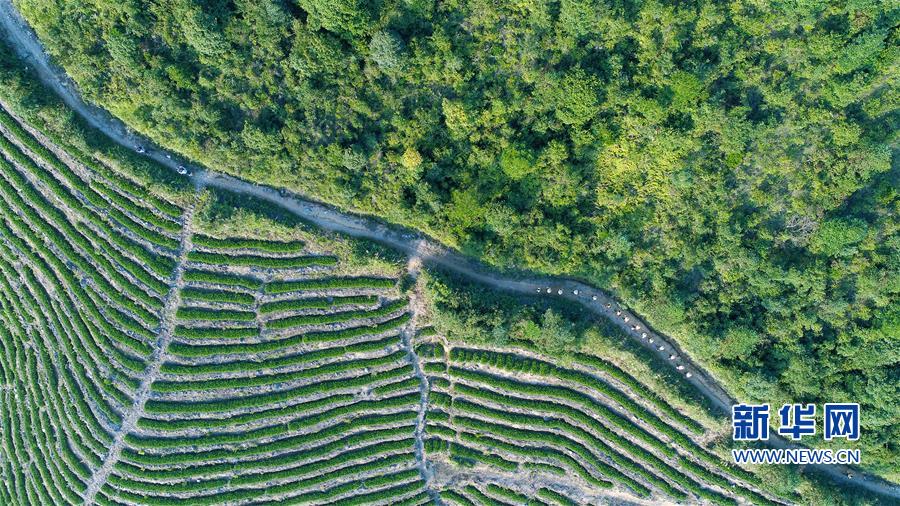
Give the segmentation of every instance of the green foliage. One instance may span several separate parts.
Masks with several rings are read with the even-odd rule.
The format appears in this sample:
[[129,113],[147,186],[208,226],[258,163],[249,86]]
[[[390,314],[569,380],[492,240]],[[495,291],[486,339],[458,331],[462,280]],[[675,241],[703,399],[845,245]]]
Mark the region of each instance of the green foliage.
[[308,279],[293,281],[281,281],[269,283],[265,286],[266,293],[273,294],[287,293],[295,291],[335,289],[345,288],[362,289],[377,289],[390,288],[395,285],[396,280],[383,278],[379,278],[360,277],[358,278],[336,278]]
[[[459,439],[475,444],[480,444],[495,448],[502,449],[511,454],[538,460],[555,462],[563,465],[576,474],[589,484],[600,489],[612,488],[613,483],[595,476],[587,468],[582,462],[551,446],[542,446],[523,445],[520,441],[516,443],[510,443],[505,440],[482,434],[473,434],[469,432],[462,432]],[[506,437],[512,436],[514,439],[532,431],[505,427],[497,424],[490,424],[492,429],[495,428]],[[481,431],[480,420],[464,417],[458,421],[468,424],[467,428],[472,431]],[[556,438],[550,435],[551,442],[559,442],[551,440]],[[539,437],[537,443],[541,442]]]
[[346,305],[372,305],[376,304],[378,300],[377,296],[371,295],[360,295],[358,296],[336,296],[324,298],[302,298],[282,300],[263,303],[259,307],[259,313],[262,315],[279,312],[307,309],[325,309],[334,308]]
[[458,493],[452,490],[445,490],[440,490],[440,496],[445,502],[449,500],[451,504],[460,504],[464,506],[476,506],[476,503],[469,499],[465,496]]
[[[516,423],[516,417],[527,423],[528,429],[513,428],[501,423],[484,423],[480,428],[477,419],[456,416],[453,420],[465,427],[499,435],[506,438],[531,443],[545,443],[555,449],[567,449],[579,456],[580,462],[589,464],[606,478],[613,478],[625,484],[640,496],[648,496],[650,490],[621,472],[620,468],[639,473],[673,497],[684,497],[679,491],[612,449],[604,443],[583,431],[558,420],[542,420],[536,416],[508,413],[456,398],[453,406],[463,412],[478,414],[496,422]],[[598,458],[589,448],[579,441],[578,435],[587,440],[616,463],[617,467],[610,466]],[[485,395],[488,399],[504,401],[504,396],[495,395]],[[547,427],[563,431],[562,435],[545,430]],[[539,407],[541,402],[530,402],[531,408]],[[460,393],[471,394],[474,389],[468,389]],[[668,466],[663,463],[660,467],[667,470]],[[588,425],[595,427],[599,425],[595,422]],[[603,434],[611,434],[607,429]],[[571,433],[577,434],[573,438]],[[579,422],[586,418],[582,417]]]
[[499,164],[504,173],[513,180],[518,180],[529,174],[534,170],[533,161],[525,154],[513,147],[509,147],[501,153]]
[[720,358],[740,360],[745,357],[752,356],[753,351],[760,343],[762,337],[757,333],[745,328],[733,327],[725,332],[724,339],[719,343],[719,347],[716,353]]
[[[315,446],[302,453],[311,457],[323,456],[351,445],[370,442],[379,438],[396,437],[401,430],[395,429],[385,429],[357,433],[351,436]],[[352,470],[356,472],[380,468],[376,461],[358,466],[352,466],[298,481],[284,483],[270,487],[270,491],[282,493],[300,490],[312,485],[321,484],[342,476]],[[247,497],[253,492],[245,489],[221,493],[191,500],[196,504],[218,504]],[[185,500],[169,496],[149,497],[127,492],[123,493],[144,504],[151,500],[150,504],[179,504]],[[293,451],[268,459],[279,465],[295,464],[301,452]],[[244,470],[253,470],[258,463],[252,461],[228,464],[228,468],[239,471]],[[186,469],[190,472],[208,472],[224,466],[213,464]],[[302,498],[308,495],[329,497],[318,489],[293,498]],[[290,447],[286,443],[296,443],[296,441],[283,440],[272,446],[278,448]],[[343,493],[356,488],[357,483],[351,481],[352,488],[342,485],[337,486]],[[409,447],[413,442],[409,439],[391,444],[394,449],[405,443]],[[345,457],[339,453],[330,464],[342,462]],[[385,450],[376,445],[369,445],[365,448],[372,451]],[[299,440],[313,441],[317,439],[315,433]],[[301,467],[300,472],[308,472],[317,468]],[[340,424],[330,429],[347,428],[348,424]],[[147,475],[146,471],[139,469],[138,475]],[[329,430],[331,434],[339,431]],[[325,492],[332,492],[332,488]],[[365,422],[370,420],[360,420]]]
[[[298,477],[307,476],[323,471],[339,463],[348,462],[363,456],[377,456],[389,451],[402,449],[410,445],[408,440],[395,441],[367,445],[360,448],[340,453],[334,457],[288,468],[283,470],[245,475],[230,482],[241,485],[254,484],[281,477]],[[226,480],[220,478],[185,481],[161,484],[150,481],[140,481],[130,477],[115,475],[110,476],[111,483],[118,486],[125,485],[129,488],[154,493],[169,492],[204,491],[221,487]],[[349,471],[358,472],[368,469],[374,469],[394,463],[401,463],[408,458],[408,454],[400,454],[378,459],[356,466],[350,466]],[[157,474],[133,465],[120,463],[116,466],[117,470],[126,471],[132,476],[151,479]],[[302,479],[303,485],[311,485],[335,479],[345,473],[322,472],[313,479]],[[316,448],[313,454],[317,456],[323,454],[320,448]],[[177,471],[174,476],[167,476],[171,479],[179,477]],[[213,501],[222,501],[223,497],[216,497]]]
[[[128,230],[141,237],[150,238],[151,242],[164,243],[169,246],[178,242],[173,239],[145,228],[115,208],[111,208],[82,179],[77,176],[54,155],[45,148],[42,152],[50,158],[44,158],[45,162],[60,172],[53,174],[39,165],[4,137],[0,137],[0,145],[8,156],[26,168],[44,184],[51,189],[52,194],[67,204],[71,211],[82,211],[90,222],[106,233],[108,238],[101,238],[92,229],[84,229],[83,234],[100,244],[111,241],[148,264],[160,277],[168,277],[171,273],[174,263],[169,259],[152,253],[136,242],[123,237],[121,232],[113,229],[108,222],[100,217],[104,212],[114,218]],[[108,253],[133,275],[161,294],[167,293],[167,286],[153,277],[143,268],[112,248]],[[26,144],[37,142],[23,130],[22,135],[29,136],[18,138]],[[72,188],[78,189],[85,197],[91,207],[78,199]],[[68,188],[62,184],[63,180],[73,187]]]
[[574,506],[578,504],[573,500],[561,493],[548,488],[540,488],[537,493],[538,497],[540,497],[550,501],[554,504],[562,506]]
[[[889,354],[897,295],[897,165],[896,6],[886,3],[712,1],[603,3],[586,0],[562,0],[555,4],[495,2],[363,2],[359,0],[299,0],[293,3],[267,3],[266,15],[253,15],[244,3],[219,2],[208,10],[186,1],[139,16],[139,6],[117,2],[18,0],[17,5],[86,97],[121,117],[130,127],[198,162],[246,179],[286,187],[336,205],[416,227],[491,264],[581,277],[613,290],[660,329],[682,337],[682,344],[743,400],[771,402],[860,398],[869,436],[860,443],[871,456],[863,465],[885,472],[894,470],[896,422],[897,390],[862,388],[896,376],[897,354]],[[57,125],[55,140],[78,139],[86,158],[112,150],[46,103],[48,95],[21,79],[22,65],[4,49],[0,89],[36,105]],[[239,198],[218,195],[205,213],[214,218],[233,213]],[[288,213],[260,203],[256,208],[284,219]],[[164,233],[143,239],[167,247]]]
[[535,506],[543,503],[531,499],[526,496],[509,489],[508,489],[492,483],[487,485],[487,492],[493,495],[501,497],[510,500],[515,504],[520,504],[530,506]]
[[[303,434],[294,434],[286,438],[276,439],[269,442],[245,447],[239,450],[221,449],[209,449],[201,451],[181,450],[164,453],[146,453],[138,449],[128,449],[123,452],[123,460],[136,464],[162,465],[167,464],[192,463],[211,463],[218,459],[265,454],[268,451],[291,449],[310,442],[314,442],[357,429],[400,422],[408,422],[416,417],[414,412],[400,412],[391,414],[373,414],[360,416],[333,424],[321,431]],[[301,419],[297,425],[303,424]],[[154,448],[149,445],[145,448]]]
[[372,393],[378,396],[384,396],[401,391],[416,390],[417,394],[421,386],[421,381],[415,377],[411,377],[405,379],[373,388]]
[[[398,336],[389,336],[381,339],[364,341],[344,346],[337,346],[296,354],[262,360],[249,359],[245,360],[238,360],[222,363],[210,363],[191,365],[168,363],[163,363],[161,367],[162,372],[186,375],[193,375],[228,372],[255,372],[265,368],[275,368],[307,363],[317,360],[322,360],[340,357],[352,353],[370,352],[380,350],[398,341]],[[181,337],[180,333],[191,329],[179,329],[177,335]],[[245,330],[243,329],[226,329],[230,330]]]
[[[55,94],[47,92],[34,76],[28,65],[23,65],[4,39],[0,44],[0,82],[5,106],[62,149],[76,161],[114,184],[116,188],[134,198],[141,199],[163,214],[173,219],[180,219],[182,210],[177,202],[190,185],[188,180],[147,158],[116,144],[106,136],[88,125],[68,108]],[[28,137],[20,127],[3,112],[0,116],[0,122],[17,136]],[[46,158],[46,148],[40,148],[34,143],[26,141],[26,145],[41,157]]]
[[182,320],[228,321],[238,321],[247,322],[254,321],[256,317],[255,313],[251,311],[231,310],[215,308],[189,307],[179,307],[176,316]]
[[[135,301],[140,301],[149,307],[160,307],[159,301],[129,280],[116,269],[111,261],[100,253],[72,224],[69,220],[58,208],[52,207],[46,197],[40,194],[29,181],[12,167],[6,160],[2,159],[0,163],[0,171],[8,183],[17,185],[19,193],[12,193],[13,186],[6,187],[7,197],[30,222],[30,226],[43,233],[57,249],[65,253],[68,259],[90,275],[99,288],[123,308],[133,309],[146,320],[152,320],[152,316],[141,310]],[[108,280],[113,279],[127,293],[127,297]],[[141,333],[142,329],[138,322],[133,322],[132,330]],[[123,313],[119,313],[124,321],[132,321],[131,317]],[[126,265],[137,269],[134,263],[122,260]],[[81,251],[76,251],[73,245],[79,247]]]
[[816,253],[831,257],[852,257],[856,252],[855,246],[866,238],[868,232],[866,223],[858,219],[832,219],[824,222],[810,239],[810,250]]
[[225,274],[217,272],[191,269],[186,269],[183,275],[184,280],[190,282],[196,282],[237,286],[253,290],[261,289],[263,284],[260,280],[249,277],[230,274]]
[[427,451],[436,453],[441,452],[448,452],[452,459],[461,465],[469,467],[473,466],[476,462],[480,462],[509,471],[516,471],[518,467],[516,463],[508,460],[497,454],[483,452],[456,442],[450,441],[446,441],[435,438],[431,438],[426,441]]
[[[274,410],[285,416],[291,416],[304,413],[304,412],[330,406],[335,407],[355,400],[353,394],[338,393],[307,401],[296,403],[288,407],[271,408],[253,412],[216,419],[186,417],[178,419],[165,419],[153,418],[151,414],[138,420],[137,425],[142,428],[164,432],[173,432],[191,428],[204,429],[228,427],[256,421],[264,420],[271,416]],[[170,477],[177,477],[176,470],[168,469],[163,472],[171,473]]]
[[246,305],[252,305],[256,299],[252,295],[244,293],[219,290],[213,290],[189,287],[181,289],[181,295],[182,299],[203,301],[210,302],[222,302]]
[[259,335],[259,330],[256,326],[246,327],[231,327],[227,328],[211,327],[188,327],[179,325],[175,327],[174,336],[180,339],[243,339],[255,337]]
[[639,393],[643,398],[651,402],[658,409],[663,412],[668,416],[689,428],[694,434],[701,434],[704,428],[694,420],[686,416],[674,408],[668,403],[661,398],[647,386],[613,364],[594,356],[580,353],[575,356],[580,363],[591,366],[604,372],[632,389],[635,393]]
[[389,315],[406,307],[408,301],[404,299],[400,299],[389,303],[377,308],[370,310],[362,309],[322,314],[297,315],[271,320],[266,322],[266,327],[272,329],[284,329],[304,325],[319,325],[344,322],[356,319],[365,318],[377,318]]
[[353,39],[365,33],[370,20],[370,15],[367,9],[367,4],[358,0],[345,1],[341,0],[298,0],[298,4],[308,13],[307,21],[312,29],[323,28],[331,32]]
[[587,75],[583,70],[577,69],[567,73],[558,81],[548,81],[544,84],[547,88],[540,91],[539,99],[545,101],[550,108],[555,111],[556,118],[564,125],[577,128],[583,126],[600,112],[599,101],[597,97],[597,91],[600,87],[600,82],[595,77]]
[[216,223],[230,219],[236,214],[242,211],[246,211],[289,227],[299,226],[304,222],[295,214],[279,206],[253,196],[233,193],[219,188],[211,188],[207,190],[212,197],[200,211],[199,213],[202,220],[209,223]]
[[402,43],[397,36],[389,32],[383,31],[379,31],[374,34],[371,39],[368,47],[371,60],[384,72],[390,75],[401,70],[403,65],[401,52],[403,51]]
[[[338,501],[344,504],[387,503],[418,506],[428,499],[416,464],[414,432],[421,386],[396,333],[409,319],[405,299],[379,307],[379,295],[322,296],[291,304],[280,301],[269,307],[275,311],[320,308],[308,321],[337,321],[395,314],[394,319],[377,324],[367,321],[337,331],[296,334],[260,344],[257,305],[262,280],[189,268],[181,285],[183,251],[178,256],[147,244],[176,247],[192,238],[181,233],[181,210],[123,182],[93,163],[115,164],[119,161],[100,150],[98,161],[69,156],[3,113],[8,99],[5,79],[0,110],[0,293],[0,426],[0,443],[4,450],[1,504],[73,504],[85,501],[92,473],[111,462],[114,469],[95,498],[98,504],[220,504],[224,502],[264,502],[275,496],[279,504]],[[195,245],[216,250],[211,255],[272,263],[273,258],[293,265],[334,264],[335,257],[296,257],[303,244],[200,237]],[[228,46],[215,34],[216,16],[185,1],[166,6],[179,11],[190,42],[207,59],[221,58]],[[137,425],[144,430],[125,433],[123,454],[111,455],[116,430],[124,425],[148,379],[154,396]],[[235,356],[201,360],[177,360],[177,350],[189,343],[222,342]],[[119,32],[108,40],[113,57],[126,62],[139,57]],[[334,241],[352,256],[381,255],[371,246]],[[283,255],[222,255],[225,251],[248,248]],[[162,377],[147,377],[169,351],[174,360],[160,366]],[[175,339],[171,350],[158,349],[170,331]],[[241,15],[250,17],[258,2],[246,2]],[[165,303],[181,300],[177,313]],[[296,349],[294,345],[313,341],[317,344]],[[350,271],[364,271],[358,260]],[[256,355],[253,349],[277,353]],[[191,319],[206,322],[195,328]]]
[[381,323],[348,328],[334,331],[320,331],[303,333],[280,339],[264,341],[256,343],[220,344],[209,345],[198,344],[172,343],[168,350],[174,354],[189,357],[207,356],[225,354],[235,354],[256,353],[289,348],[301,343],[320,342],[326,342],[385,332],[396,329],[406,323],[411,317],[408,312]]
[[203,401],[171,401],[151,399],[147,403],[147,414],[180,413],[208,413],[225,412],[239,408],[264,407],[276,402],[281,402],[300,398],[315,393],[325,393],[337,390],[344,390],[374,382],[401,376],[410,371],[411,367],[398,367],[393,369],[372,374],[337,380],[324,381],[314,384],[308,384],[288,390],[240,397]]
[[392,354],[379,357],[335,362],[296,371],[272,374],[259,374],[251,377],[221,378],[202,380],[189,380],[167,381],[163,380],[154,382],[151,389],[156,392],[180,392],[214,390],[236,389],[257,386],[266,386],[315,377],[321,375],[343,373],[369,367],[374,368],[396,362],[405,354],[399,350]]
[[283,242],[244,238],[218,238],[202,235],[192,235],[192,242],[195,246],[199,246],[214,249],[254,249],[272,253],[299,253],[302,249],[304,245],[302,241]]
[[549,308],[543,315],[539,324],[527,319],[516,322],[511,330],[510,335],[516,339],[533,342],[541,349],[554,353],[558,353],[571,348],[575,340],[575,336],[568,323]]
[[[451,359],[460,362],[475,362],[486,363],[510,371],[523,371],[565,379],[596,390],[613,399],[633,415],[656,429],[689,451],[694,456],[722,469],[729,474],[751,481],[757,481],[753,475],[736,466],[727,465],[714,455],[702,448],[685,435],[609,384],[592,376],[573,369],[567,369],[547,362],[511,354],[500,353],[462,348],[454,348],[451,352]],[[666,455],[673,455],[673,449],[665,445],[655,436],[633,424],[626,418],[614,412],[607,406],[596,403],[588,396],[574,389],[522,383],[451,366],[451,373],[471,377],[476,377],[517,390],[553,395],[588,406],[604,415],[607,420]]]
[[196,251],[188,252],[188,261],[217,265],[226,265],[247,266],[267,268],[295,268],[313,266],[325,266],[337,264],[337,258],[332,256],[307,256],[285,257],[276,257],[249,255],[228,255],[220,253],[215,253]]
[[[127,435],[127,443],[134,449],[172,449],[184,453],[187,447],[200,448],[224,444],[244,444],[266,438],[280,438],[303,429],[351,415],[351,419],[365,416],[368,411],[412,406],[416,401],[416,394],[407,394],[400,396],[333,406],[329,409],[316,413],[292,418],[285,422],[250,430],[233,433],[220,433],[191,437],[159,437]],[[297,413],[297,409],[286,409],[284,414]],[[388,421],[406,418],[400,417],[382,419]],[[304,408],[309,408],[311,403],[304,403]],[[198,424],[203,425],[202,420]]]

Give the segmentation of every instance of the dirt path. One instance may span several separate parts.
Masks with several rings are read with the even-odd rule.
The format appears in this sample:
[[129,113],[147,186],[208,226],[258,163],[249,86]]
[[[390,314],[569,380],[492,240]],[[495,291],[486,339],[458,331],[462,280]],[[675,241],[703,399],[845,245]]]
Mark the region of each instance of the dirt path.
[[[34,33],[8,0],[0,0],[0,24],[6,37],[21,57],[33,67],[41,81],[60,96],[64,102],[92,126],[102,131],[116,142],[132,150],[140,145],[146,148],[144,155],[174,170],[182,164],[192,169],[194,183],[259,198],[281,206],[323,229],[375,241],[419,257],[425,263],[441,267],[495,288],[518,293],[562,298],[579,303],[598,316],[609,319],[626,333],[675,368],[715,406],[728,414],[734,401],[716,381],[686,356],[673,340],[652,331],[632,313],[620,308],[614,300],[600,290],[578,281],[556,277],[514,277],[489,270],[480,264],[417,233],[384,224],[372,218],[341,212],[331,207],[296,195],[215,172],[181,161],[179,157],[153,146],[147,139],[135,134],[106,111],[84,102],[63,70],[53,64]],[[843,485],[854,485],[884,496],[900,499],[900,486],[844,466],[810,466],[828,475]],[[771,438],[770,445],[781,448],[797,446],[779,438]],[[671,354],[677,355],[678,360],[668,360]]]
[[434,464],[435,472],[435,484],[442,488],[461,488],[469,484],[488,484],[493,483],[527,495],[535,496],[540,488],[549,488],[557,491],[563,490],[567,496],[577,499],[582,504],[617,506],[660,506],[676,504],[671,502],[662,502],[657,498],[650,500],[641,499],[615,489],[586,490],[569,477],[554,477],[539,473],[525,473],[524,480],[522,471],[509,472],[490,468],[482,465],[475,471],[462,470],[457,466],[442,460],[436,460]]
[[[415,454],[417,466],[425,484],[425,489],[435,504],[442,504],[440,497],[435,489],[431,486],[432,476],[432,471],[426,459],[425,444],[425,419],[428,406],[428,397],[430,386],[427,375],[423,372],[420,360],[415,350],[414,338],[418,322],[417,305],[418,293],[415,289],[410,295],[409,307],[412,317],[408,323],[401,331],[402,347],[406,352],[413,367],[415,377],[420,381],[420,399],[417,405],[417,413],[415,431]],[[413,256],[409,261],[408,272],[414,279],[418,273],[418,263]]]
[[188,252],[191,248],[192,221],[194,206],[190,206],[184,213],[184,223],[181,235],[179,252],[174,274],[174,281],[166,298],[160,325],[160,330],[150,362],[137,391],[131,409],[127,412],[101,467],[93,473],[84,496],[86,505],[93,505],[97,493],[107,481],[114,465],[119,459],[126,436],[134,431],[138,420],[144,411],[144,406],[150,395],[152,383],[159,376],[162,363],[175,326],[175,315],[180,302],[180,292],[183,285],[183,272]]

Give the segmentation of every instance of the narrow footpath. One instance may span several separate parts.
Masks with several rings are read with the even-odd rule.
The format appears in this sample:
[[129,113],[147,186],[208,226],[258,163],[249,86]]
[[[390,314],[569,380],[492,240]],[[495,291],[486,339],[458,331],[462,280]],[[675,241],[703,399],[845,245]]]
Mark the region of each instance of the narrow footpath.
[[[64,70],[54,65],[37,37],[9,0],[0,0],[0,30],[20,56],[34,68],[39,79],[90,125],[102,131],[120,145],[137,152],[137,146],[146,150],[142,154],[175,171],[180,164],[191,170],[194,183],[259,198],[289,210],[305,220],[326,230],[375,241],[401,251],[410,256],[419,256],[424,263],[442,268],[497,289],[535,296],[556,297],[579,303],[601,318],[607,318],[632,338],[674,368],[715,406],[728,415],[734,401],[718,382],[683,353],[675,341],[653,331],[635,315],[623,308],[603,291],[579,281],[557,277],[532,277],[504,275],[487,267],[416,232],[385,224],[374,218],[348,213],[298,195],[212,171],[184,161],[178,156],[155,146],[147,139],[132,132],[120,121],[104,110],[84,102]],[[859,486],[874,493],[900,500],[900,486],[877,477],[845,466],[829,465],[810,466],[846,486]],[[772,437],[769,442],[771,446],[779,448],[799,447],[779,437]],[[668,360],[674,353],[678,360]]]
[[106,482],[123,449],[125,437],[134,430],[137,422],[144,412],[144,407],[150,395],[152,384],[158,376],[175,326],[176,313],[181,301],[180,295],[183,284],[183,273],[187,255],[191,248],[192,220],[195,206],[191,205],[183,215],[183,224],[177,261],[173,275],[173,281],[164,305],[157,342],[155,343],[152,356],[135,396],[132,407],[126,414],[120,427],[116,432],[112,445],[108,451],[101,467],[92,474],[84,495],[84,504],[89,506],[94,504],[96,495]]
[[[428,407],[428,397],[430,386],[428,378],[422,369],[420,359],[415,350],[415,345],[413,341],[418,323],[418,294],[416,290],[410,293],[409,306],[409,311],[412,317],[401,331],[402,346],[407,353],[410,362],[413,368],[415,377],[420,381],[420,398],[417,404],[417,413],[415,431],[415,445],[414,452],[419,470],[425,485],[425,489],[435,504],[443,504],[437,491],[432,485],[432,470],[426,458],[425,443],[426,424],[425,420]],[[415,279],[418,273],[418,258],[411,258],[409,264],[415,267],[407,269],[408,274]]]

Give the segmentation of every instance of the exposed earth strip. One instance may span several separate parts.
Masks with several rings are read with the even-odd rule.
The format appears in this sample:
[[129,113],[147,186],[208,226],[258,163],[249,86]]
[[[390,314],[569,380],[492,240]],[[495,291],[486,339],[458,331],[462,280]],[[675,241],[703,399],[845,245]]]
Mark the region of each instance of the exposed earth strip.
[[154,346],[152,358],[147,370],[144,375],[131,408],[127,413],[115,435],[114,441],[105,458],[101,467],[92,474],[85,493],[85,505],[93,505],[96,494],[105,484],[125,445],[125,437],[134,431],[137,422],[144,412],[144,406],[149,398],[152,384],[158,376],[175,326],[175,313],[180,304],[180,293],[183,287],[183,273],[187,255],[191,248],[192,221],[194,206],[190,206],[182,217],[184,221],[175,271],[173,275],[174,281],[167,296],[160,326],[159,336]]

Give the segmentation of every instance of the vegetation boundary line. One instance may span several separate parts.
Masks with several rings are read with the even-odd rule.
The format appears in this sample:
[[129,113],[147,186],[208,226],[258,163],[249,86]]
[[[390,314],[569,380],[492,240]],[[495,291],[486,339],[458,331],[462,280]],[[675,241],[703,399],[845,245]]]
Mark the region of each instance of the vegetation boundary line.
[[[410,321],[401,329],[401,337],[402,349],[406,351],[413,369],[414,376],[419,382],[420,397],[417,406],[417,413],[414,434],[415,447],[414,452],[416,463],[423,481],[426,492],[435,504],[441,504],[438,492],[431,487],[432,475],[433,473],[427,461],[425,444],[426,418],[430,388],[428,377],[421,367],[421,362],[417,352],[413,340],[415,336],[417,320],[417,292],[413,292],[408,300],[409,311],[411,315]],[[417,274],[410,272],[413,276]]]
[[172,337],[176,321],[176,310],[181,303],[180,291],[183,285],[183,274],[188,252],[191,246],[192,220],[196,205],[192,205],[186,209],[183,215],[183,227],[181,233],[179,250],[172,283],[164,305],[158,336],[151,360],[142,378],[131,408],[126,414],[101,467],[92,474],[84,495],[85,505],[93,505],[98,492],[105,484],[124,447],[126,435],[134,431],[138,420],[144,411],[144,405],[150,396],[152,384],[159,375],[161,366],[165,359],[167,347]]

